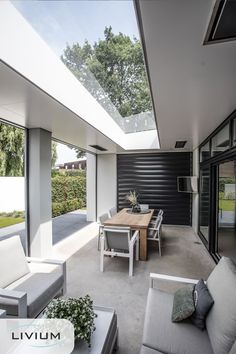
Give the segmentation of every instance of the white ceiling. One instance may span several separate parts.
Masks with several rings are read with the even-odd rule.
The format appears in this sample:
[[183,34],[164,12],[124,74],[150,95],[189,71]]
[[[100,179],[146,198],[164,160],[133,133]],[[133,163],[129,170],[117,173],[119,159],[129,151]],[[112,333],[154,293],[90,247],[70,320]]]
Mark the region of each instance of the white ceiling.
[[205,46],[202,45],[215,0],[137,0],[137,5],[140,9],[148,65],[150,73],[154,104],[157,115],[157,120],[161,149],[171,150],[174,146],[176,140],[188,140],[187,148],[196,148],[236,107],[236,41],[209,45]]

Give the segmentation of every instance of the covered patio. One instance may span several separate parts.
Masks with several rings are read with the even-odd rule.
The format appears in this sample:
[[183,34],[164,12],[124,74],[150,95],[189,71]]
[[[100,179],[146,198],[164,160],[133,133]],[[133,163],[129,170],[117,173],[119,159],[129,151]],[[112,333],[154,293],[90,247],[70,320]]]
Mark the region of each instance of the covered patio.
[[[19,161],[25,188],[24,194],[26,222],[0,230],[0,317],[39,318],[53,304],[52,299],[59,298],[67,309],[70,297],[75,301],[88,294],[96,306],[111,308],[113,317],[105,326],[101,322],[95,333],[98,346],[91,347],[91,354],[112,354],[117,344],[117,320],[119,331],[118,354],[236,354],[235,260],[236,210],[235,193],[230,211],[225,210],[219,218],[219,165],[232,161],[232,167],[224,183],[236,187],[236,112],[235,108],[236,74],[235,66],[236,56],[235,36],[214,39],[212,26],[220,23],[222,13],[231,0],[109,1],[0,1],[0,51],[0,126],[7,125],[25,131]],[[86,157],[86,183],[82,185],[87,201],[75,208],[82,208],[86,204],[86,212],[80,209],[52,219],[52,141],[66,144],[73,149],[81,150]],[[183,283],[190,283],[191,311],[177,323],[173,320],[171,312],[174,307],[173,294]],[[195,324],[192,317],[198,310],[200,289],[196,286],[202,286],[209,302],[200,327]],[[225,235],[219,238],[220,222],[233,224],[232,247],[224,252]],[[18,152],[18,145],[9,133],[1,157]],[[83,322],[79,329],[90,322],[76,309],[68,320],[82,318]],[[62,183],[56,192],[66,196],[70,194]],[[132,204],[128,197],[132,193],[138,197]],[[200,279],[207,280],[213,270],[213,279],[206,283]],[[14,175],[9,167],[2,174]],[[90,352],[87,342],[82,354]],[[154,305],[148,308],[150,297]],[[121,23],[127,26],[122,33]],[[134,224],[128,214],[136,218]],[[144,340],[151,333],[151,340]],[[72,198],[77,200],[80,192]],[[90,306],[90,314],[95,310]]]

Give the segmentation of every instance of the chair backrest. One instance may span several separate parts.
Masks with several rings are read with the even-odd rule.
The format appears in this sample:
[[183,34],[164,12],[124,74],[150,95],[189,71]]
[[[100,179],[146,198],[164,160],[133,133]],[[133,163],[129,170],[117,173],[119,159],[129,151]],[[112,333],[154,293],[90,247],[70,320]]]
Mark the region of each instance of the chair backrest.
[[236,338],[236,303],[235,299],[236,289],[236,264],[230,258],[222,257],[220,261],[216,266],[210,275],[207,280],[207,285],[210,293],[213,298],[214,303],[206,319],[206,326],[214,353],[219,354],[231,352],[233,346],[234,346]]
[[104,222],[108,219],[109,219],[109,217],[108,213],[103,213],[105,214],[100,215],[98,219],[99,219],[99,222],[102,226]]
[[9,285],[15,281],[19,279],[30,272],[30,270],[25,256],[23,247],[20,240],[20,236],[13,236],[9,238],[0,241],[0,288],[3,288]]
[[158,213],[158,217],[161,216],[163,216],[163,212],[164,213],[162,209],[160,209]]
[[104,227],[103,231],[106,243],[108,249],[117,249],[127,251],[129,250],[129,245],[131,237],[131,229],[128,227]]
[[110,218],[115,215],[117,214],[117,210],[116,207],[111,207],[113,208],[109,209],[109,214]]
[[141,211],[144,211],[149,209],[149,204],[140,204]]
[[158,216],[155,222],[154,227],[156,230],[152,232],[154,232],[153,238],[157,238],[158,236],[158,231],[160,230],[163,218],[162,216]]

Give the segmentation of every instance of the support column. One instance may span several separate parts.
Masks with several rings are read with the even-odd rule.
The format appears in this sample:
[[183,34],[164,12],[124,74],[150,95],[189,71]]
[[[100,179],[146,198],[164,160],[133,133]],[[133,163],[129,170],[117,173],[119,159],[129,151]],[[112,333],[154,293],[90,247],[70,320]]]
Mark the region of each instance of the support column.
[[92,154],[88,153],[87,154],[87,161],[86,182],[86,186],[87,192],[86,190],[87,198],[87,221],[96,221],[97,215],[97,208],[96,187],[97,171],[96,164],[96,156]]
[[38,128],[28,129],[28,218],[29,216],[28,225],[28,234],[30,256],[37,257],[48,257],[51,255],[52,247],[52,229],[51,206],[51,132]]
[[97,156],[97,214],[98,218],[101,214],[108,212],[110,208],[117,206],[117,158],[116,154],[101,154]]

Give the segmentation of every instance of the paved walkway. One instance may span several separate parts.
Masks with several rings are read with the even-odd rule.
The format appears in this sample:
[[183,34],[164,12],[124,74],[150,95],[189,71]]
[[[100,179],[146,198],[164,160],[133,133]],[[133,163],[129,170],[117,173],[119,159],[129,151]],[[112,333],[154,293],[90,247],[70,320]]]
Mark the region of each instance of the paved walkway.
[[[86,211],[81,210],[77,210],[72,212],[56,217],[52,219],[53,244],[53,245],[57,244],[61,240],[65,239],[90,224],[86,219]],[[4,228],[0,228],[0,239],[4,239],[10,237],[14,235],[20,235],[23,245],[25,245],[25,239],[26,235],[25,222],[17,224]]]

